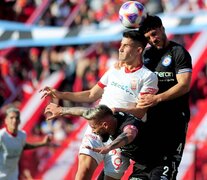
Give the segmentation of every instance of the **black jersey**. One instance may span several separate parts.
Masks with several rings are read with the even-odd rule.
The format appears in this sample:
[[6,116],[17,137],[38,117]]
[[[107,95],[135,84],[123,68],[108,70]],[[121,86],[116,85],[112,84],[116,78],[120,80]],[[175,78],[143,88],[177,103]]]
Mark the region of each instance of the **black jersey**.
[[[136,129],[140,129],[139,128],[143,122],[139,119],[130,114],[121,112],[116,112],[114,115],[117,120],[117,128],[115,134],[112,136],[111,137],[113,140],[122,133],[123,133],[123,129],[128,125],[132,125],[138,128]],[[138,133],[136,138],[129,144],[122,147],[121,148],[122,154],[127,157],[128,157],[133,160],[136,160],[136,156],[138,147],[139,146],[138,139],[139,133]]]
[[[149,108],[147,112],[147,121],[141,134],[141,143],[142,153],[140,153],[140,159],[144,158],[144,162],[147,158],[150,163],[154,157],[155,160],[166,155],[175,155],[178,148],[179,144],[182,144],[181,151],[178,153],[182,154],[183,146],[185,142],[186,131],[188,122],[190,118],[189,101],[189,93],[182,96],[175,99],[163,102],[158,103],[158,105]],[[171,41],[166,49],[158,50],[153,47],[151,47],[145,51],[144,56],[144,62],[145,66],[157,74],[158,78],[158,82],[159,94],[167,90],[173,86],[177,84],[176,74],[192,71],[192,66],[191,57],[189,53],[180,45]]]
[[[177,84],[176,74],[178,74],[186,72],[192,72],[192,66],[191,57],[189,53],[184,49],[184,47],[174,42],[170,41],[168,46],[164,49],[158,50],[153,47],[151,47],[145,51],[144,56],[144,63],[146,67],[157,74],[158,78],[158,85],[159,89],[158,94],[163,92],[169,89],[173,86]],[[190,112],[189,109],[189,93],[186,94],[180,97],[170,101],[159,103],[156,109],[156,114],[158,109],[159,111],[162,115],[164,111],[165,113],[166,114],[171,115],[175,115],[176,112],[181,113],[179,112],[184,112],[188,117]]]

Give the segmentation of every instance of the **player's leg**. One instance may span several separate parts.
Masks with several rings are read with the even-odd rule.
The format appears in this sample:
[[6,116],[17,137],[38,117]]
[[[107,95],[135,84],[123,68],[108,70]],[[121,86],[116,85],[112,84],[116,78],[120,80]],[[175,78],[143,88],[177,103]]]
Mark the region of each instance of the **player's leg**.
[[150,176],[150,180],[158,180],[162,179],[171,180],[176,180],[176,177],[178,172],[177,168],[175,164],[175,162],[170,162],[170,163],[160,166],[157,167],[152,170]]
[[151,171],[151,179],[153,180],[157,180],[163,178],[172,180],[176,180],[176,177],[178,173],[178,168],[180,164],[182,157],[186,139],[186,135],[188,123],[188,121],[184,115],[177,119],[179,119],[180,123],[178,127],[176,133],[176,137],[175,134],[173,134],[171,136],[171,146],[169,150],[165,152],[165,156],[163,156],[161,163],[155,168]]
[[86,146],[94,147],[99,147],[103,146],[103,144],[99,136],[93,133],[92,132],[91,127],[90,129],[89,125],[84,135],[81,146],[80,145],[79,156],[78,170],[76,176],[76,180],[86,180],[91,179],[94,172],[96,168],[101,161],[103,161],[104,155],[102,154],[97,153],[91,150],[86,148]]
[[88,155],[82,154],[80,154],[79,157],[78,169],[75,180],[91,180],[93,173],[98,165],[98,164],[95,159]]
[[149,169],[144,165],[142,165],[136,162],[134,162],[133,166],[133,170],[129,178],[129,180],[150,180],[149,176],[150,178]]

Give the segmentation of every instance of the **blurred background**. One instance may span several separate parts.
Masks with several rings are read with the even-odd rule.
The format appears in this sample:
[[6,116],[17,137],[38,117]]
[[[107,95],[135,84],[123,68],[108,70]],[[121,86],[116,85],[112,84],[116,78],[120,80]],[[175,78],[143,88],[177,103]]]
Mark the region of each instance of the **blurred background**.
[[[61,91],[79,91],[91,88],[111,65],[117,61],[119,44],[124,29],[118,18],[118,12],[121,5],[127,1],[121,0],[0,0],[0,108],[0,126],[3,127],[5,109],[10,106],[17,106],[21,111],[21,121],[20,128],[25,130],[28,135],[28,141],[38,141],[48,134],[52,133],[54,138],[54,144],[49,147],[43,147],[36,150],[25,151],[22,156],[20,164],[20,180],[38,179],[51,180],[74,179],[77,168],[77,155],[81,140],[87,123],[82,119],[69,116],[46,122],[43,114],[44,108],[51,99],[41,99],[40,89],[46,85],[56,88]],[[191,117],[185,150],[180,169],[178,180],[207,180],[207,85],[207,0],[140,0],[150,14],[155,14],[161,17],[169,38],[182,44],[191,54],[193,61],[193,72],[190,101]],[[65,106],[75,106],[80,105],[65,101],[60,101],[59,104]],[[93,179],[97,179],[101,166],[95,172]],[[91,104],[81,104],[85,106],[91,106]],[[122,179],[128,179],[126,174]]]

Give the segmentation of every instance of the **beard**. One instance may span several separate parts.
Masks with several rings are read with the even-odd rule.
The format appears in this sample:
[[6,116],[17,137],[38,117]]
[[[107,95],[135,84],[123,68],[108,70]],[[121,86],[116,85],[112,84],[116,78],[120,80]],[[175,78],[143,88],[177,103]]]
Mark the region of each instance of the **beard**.
[[105,133],[106,134],[101,134],[100,137],[102,138],[102,142],[107,142],[110,136],[109,134]]

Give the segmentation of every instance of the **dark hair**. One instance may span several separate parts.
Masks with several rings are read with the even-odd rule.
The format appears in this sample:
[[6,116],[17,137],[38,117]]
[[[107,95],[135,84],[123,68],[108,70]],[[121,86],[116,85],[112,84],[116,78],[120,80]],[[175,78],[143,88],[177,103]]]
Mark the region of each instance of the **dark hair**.
[[148,15],[147,17],[143,22],[139,28],[139,31],[143,34],[147,33],[148,32],[153,29],[158,28],[162,26],[162,22],[160,18],[158,16],[154,16]]
[[144,48],[147,44],[147,40],[142,33],[141,33],[137,30],[129,30],[131,31],[126,31],[123,33],[123,37],[132,39],[134,41],[140,43]]
[[111,109],[105,105],[98,105],[97,107],[91,108],[83,113],[83,115],[82,115],[85,119],[90,120],[94,119],[95,120],[100,120],[106,117],[107,116],[113,116],[113,113]]

